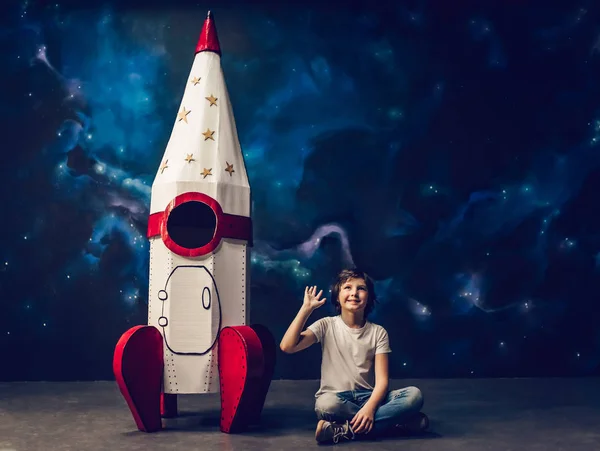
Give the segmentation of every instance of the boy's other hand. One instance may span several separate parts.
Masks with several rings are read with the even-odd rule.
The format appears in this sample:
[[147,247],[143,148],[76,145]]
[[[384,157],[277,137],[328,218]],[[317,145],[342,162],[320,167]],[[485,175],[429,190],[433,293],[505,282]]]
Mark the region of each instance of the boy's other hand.
[[320,298],[324,290],[320,290],[317,294],[317,286],[311,287],[306,287],[304,296],[303,307],[312,310],[314,310],[320,307],[326,302],[326,298],[320,299]]
[[350,422],[353,432],[357,434],[368,433],[372,430],[374,422],[375,410],[365,405],[359,410]]

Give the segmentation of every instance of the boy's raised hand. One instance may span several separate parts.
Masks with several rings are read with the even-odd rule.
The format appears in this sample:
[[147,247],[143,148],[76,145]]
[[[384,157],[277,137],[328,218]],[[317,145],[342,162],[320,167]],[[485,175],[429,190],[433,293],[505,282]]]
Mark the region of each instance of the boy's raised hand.
[[316,294],[317,286],[311,287],[306,287],[304,296],[303,307],[312,310],[314,310],[320,307],[326,302],[326,298],[320,299],[320,298],[324,290],[321,290]]

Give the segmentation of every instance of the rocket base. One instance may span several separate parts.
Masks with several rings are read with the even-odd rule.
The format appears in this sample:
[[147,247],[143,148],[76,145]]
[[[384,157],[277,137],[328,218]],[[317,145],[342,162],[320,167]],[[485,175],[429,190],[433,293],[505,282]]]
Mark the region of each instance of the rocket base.
[[162,429],[161,416],[161,393],[164,363],[163,358],[163,339],[158,329],[152,326],[135,326],[123,334],[117,344],[113,359],[113,371],[119,388],[127,403],[139,430],[145,432],[154,432]]
[[161,409],[161,416],[164,418],[172,418],[177,417],[178,413],[177,402],[177,395],[175,394],[161,393],[160,407]]
[[221,409],[220,430],[225,433],[234,433],[242,431],[259,420],[258,416],[262,410],[273,372],[275,357],[275,341],[266,327],[256,325],[254,326],[232,326],[223,328],[219,337],[219,371],[221,398]]
[[[274,370],[276,350],[276,342],[269,330],[260,324],[250,326],[229,326],[222,329],[219,337],[218,358],[221,404],[220,430],[225,433],[234,433],[243,431],[259,422]],[[162,392],[164,364],[162,334],[153,326],[134,326],[122,335],[116,346],[113,361],[113,369],[119,389],[125,399],[139,430],[145,432],[155,432],[162,429],[161,418],[172,418],[177,416],[177,395]]]

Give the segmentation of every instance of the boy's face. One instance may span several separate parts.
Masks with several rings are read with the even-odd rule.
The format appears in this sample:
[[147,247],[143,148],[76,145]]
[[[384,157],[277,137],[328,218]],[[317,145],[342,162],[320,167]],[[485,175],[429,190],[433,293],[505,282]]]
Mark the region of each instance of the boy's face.
[[369,295],[367,285],[364,279],[360,278],[352,278],[341,284],[338,298],[341,308],[341,309],[356,313],[356,312],[364,310],[367,305]]

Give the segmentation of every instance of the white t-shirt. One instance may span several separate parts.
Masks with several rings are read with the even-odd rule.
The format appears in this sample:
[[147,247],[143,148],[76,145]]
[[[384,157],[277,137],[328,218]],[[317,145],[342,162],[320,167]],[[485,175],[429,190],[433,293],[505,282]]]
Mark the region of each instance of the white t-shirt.
[[316,321],[308,327],[315,335],[322,348],[321,380],[320,387],[315,396],[319,397],[322,393],[364,389],[374,389],[375,381],[374,362],[376,353],[391,353],[387,331],[381,326],[367,321],[363,327],[355,329],[347,326],[339,315],[332,317],[325,317]]

